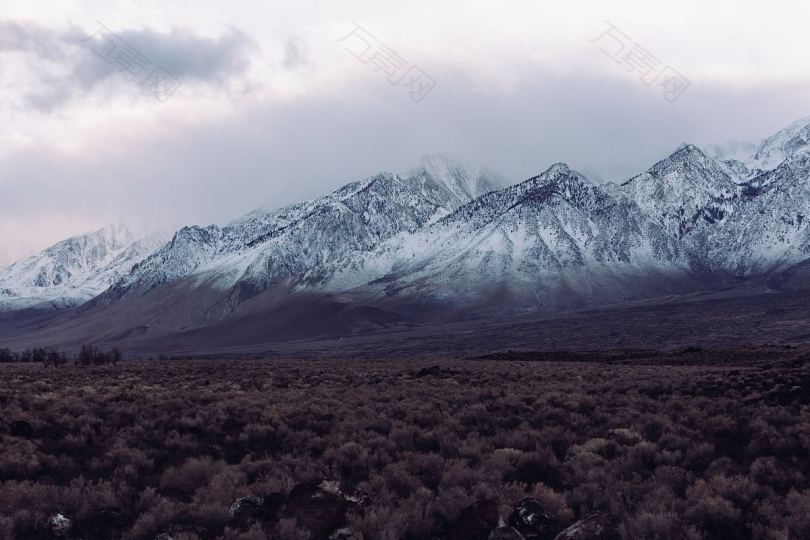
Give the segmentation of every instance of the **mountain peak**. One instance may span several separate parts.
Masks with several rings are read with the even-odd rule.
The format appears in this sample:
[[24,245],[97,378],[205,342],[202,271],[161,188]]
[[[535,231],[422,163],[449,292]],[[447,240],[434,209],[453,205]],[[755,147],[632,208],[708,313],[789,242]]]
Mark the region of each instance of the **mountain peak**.
[[574,199],[580,199],[585,195],[587,199],[591,195],[600,196],[605,193],[586,177],[571,168],[565,162],[559,162],[552,165],[542,173],[503,191],[512,193],[518,198],[530,197],[535,198],[539,196],[542,201],[550,197],[560,197],[572,203]]
[[115,221],[104,226],[90,234],[120,235],[130,234],[130,230],[124,223]]
[[765,171],[773,170],[783,162],[797,153],[806,150],[810,145],[810,116],[805,116],[794,121],[790,124],[755,144],[751,142],[732,140],[722,144],[715,144],[707,145],[704,150],[713,159],[726,162],[733,161],[740,163],[730,165],[734,168],[740,168],[739,164],[744,165],[742,180],[748,180]]
[[550,166],[543,174],[570,174],[572,171],[570,167],[567,163],[563,162],[557,162]]
[[774,169],[791,156],[808,147],[808,132],[810,132],[810,117],[802,117],[774,134],[764,139],[750,158],[744,162],[750,170],[769,171]]
[[427,176],[464,202],[474,199],[484,194],[504,187],[507,183],[497,174],[489,171],[482,167],[465,164],[456,158],[446,154],[424,155],[415,169],[406,176]]
[[112,223],[96,230],[68,238],[55,244],[44,250],[45,253],[60,254],[71,253],[81,257],[97,257],[101,253],[119,250],[133,243],[136,239],[133,233],[122,223]]
[[134,235],[126,225],[120,222],[113,222],[85,236],[103,238],[114,241],[128,242],[129,243],[134,240]]
[[558,184],[579,184],[589,186],[594,186],[593,182],[587,177],[570,167],[567,163],[561,162],[557,162],[552,165],[546,170],[532,180],[539,185]]
[[670,158],[677,157],[683,158],[686,157],[690,157],[707,158],[706,154],[699,148],[695,145],[690,143],[682,143],[670,156]]
[[620,186],[620,190],[650,215],[660,216],[662,222],[670,232],[680,237],[721,220],[733,211],[733,200],[739,189],[725,168],[693,144],[684,143],[674,153],[656,163],[647,171],[632,178]]
[[[670,155],[656,163],[647,171],[648,173],[656,171],[660,174],[669,174],[673,172],[682,171],[686,169],[693,171],[703,171],[697,174],[702,177],[715,177],[724,181],[727,179],[725,174],[717,163],[703,152],[700,148],[693,144],[689,143],[683,143]],[[626,184],[633,182],[638,178],[644,176],[645,173],[629,180]]]
[[74,305],[90,299],[104,290],[155,249],[161,243],[159,237],[136,239],[127,227],[120,223],[113,223],[92,232],[75,236],[59,242],[34,255],[13,264],[0,272],[0,289],[11,290],[12,301],[0,303],[0,310],[10,307],[17,309],[48,303],[55,305]]

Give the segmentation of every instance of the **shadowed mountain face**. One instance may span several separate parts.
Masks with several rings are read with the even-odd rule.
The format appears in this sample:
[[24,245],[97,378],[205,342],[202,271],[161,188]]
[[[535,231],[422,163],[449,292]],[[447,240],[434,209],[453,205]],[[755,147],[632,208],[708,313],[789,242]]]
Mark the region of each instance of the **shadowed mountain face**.
[[[27,311],[0,321],[0,337],[74,346],[84,341],[184,347],[193,341],[219,347],[278,342],[295,339],[325,339],[406,329],[419,325],[556,313],[645,300],[670,303],[672,294],[718,291],[743,281],[761,293],[761,286],[778,292],[798,282],[810,257],[810,235],[805,214],[810,206],[810,160],[807,123],[798,122],[759,144],[711,148],[708,154],[689,144],[621,185],[597,185],[564,164],[556,164],[538,176],[508,187],[497,175],[441,157],[428,157],[404,176],[384,173],[345,186],[322,198],[275,210],[260,209],[225,226],[186,227],[148,256],[108,254],[93,259],[112,287],[82,306],[56,315]],[[7,305],[20,288],[0,287],[0,303]],[[120,253],[142,253],[121,242],[113,244]],[[32,276],[38,263],[26,266]],[[735,158],[723,155],[731,147]]]

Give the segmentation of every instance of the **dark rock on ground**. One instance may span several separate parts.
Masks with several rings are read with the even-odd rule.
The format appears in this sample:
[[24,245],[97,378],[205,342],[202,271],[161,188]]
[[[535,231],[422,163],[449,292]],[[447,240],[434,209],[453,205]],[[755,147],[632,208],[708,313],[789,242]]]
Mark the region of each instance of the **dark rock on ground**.
[[283,518],[296,519],[299,526],[310,531],[314,540],[328,539],[335,532],[346,525],[346,519],[349,512],[360,512],[368,500],[364,494],[356,493],[346,493],[341,490],[338,482],[326,480],[315,480],[295,486],[288,496],[286,504],[282,513]]
[[33,437],[33,428],[31,424],[25,421],[18,420],[10,423],[8,430],[10,435],[14,437],[19,437],[29,439]]
[[603,513],[594,513],[579,521],[567,528],[554,538],[554,540],[619,540],[619,536],[609,516]]
[[518,531],[528,540],[551,540],[563,529],[563,525],[535,498],[528,497],[516,504],[513,511],[510,515],[507,523]]
[[499,515],[497,503],[490,501],[480,501],[463,510],[458,517],[447,538],[450,540],[487,540],[493,528],[498,527]]
[[264,497],[260,495],[250,495],[238,499],[230,506],[229,511],[232,518],[241,521],[250,521],[260,519],[263,513],[264,501]]

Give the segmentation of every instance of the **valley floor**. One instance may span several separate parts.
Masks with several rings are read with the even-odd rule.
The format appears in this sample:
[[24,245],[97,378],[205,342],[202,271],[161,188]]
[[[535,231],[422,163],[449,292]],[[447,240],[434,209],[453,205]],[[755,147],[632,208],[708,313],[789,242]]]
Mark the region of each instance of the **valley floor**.
[[[551,539],[581,518],[603,520],[616,538],[810,539],[810,349],[757,349],[716,351],[687,350],[676,353],[511,353],[483,359],[301,361],[293,360],[124,362],[116,367],[46,367],[28,364],[0,364],[0,538],[325,538],[340,528],[344,539],[487,539],[501,516],[529,537]],[[522,521],[515,505],[540,517],[532,524]]]

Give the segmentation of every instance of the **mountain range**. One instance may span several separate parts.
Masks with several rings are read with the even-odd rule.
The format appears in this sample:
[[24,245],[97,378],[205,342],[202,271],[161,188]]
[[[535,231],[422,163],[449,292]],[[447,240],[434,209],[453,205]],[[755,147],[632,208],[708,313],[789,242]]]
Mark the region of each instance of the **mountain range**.
[[161,342],[167,348],[198,340],[212,347],[355,334],[445,321],[512,317],[528,313],[552,313],[643,301],[696,291],[719,291],[745,283],[799,283],[810,258],[810,117],[794,123],[758,144],[735,142],[703,148],[686,143],[642,173],[620,184],[597,184],[561,162],[514,186],[486,169],[470,167],[444,156],[430,156],[406,174],[381,173],[349,184],[324,197],[278,209],[261,208],[224,226],[188,226],[168,238],[138,239],[119,225],[61,242],[0,272],[0,309],[26,315],[6,318],[0,339],[13,340],[24,334],[40,342],[71,346],[84,342],[144,344]]
[[80,305],[106,290],[131,269],[133,265],[147,257],[165,243],[166,239],[160,235],[153,235],[146,238],[137,238],[122,224],[113,224],[89,234],[68,238],[30,257],[19,261],[0,271],[0,308],[7,310],[17,310],[29,308],[64,308]]

